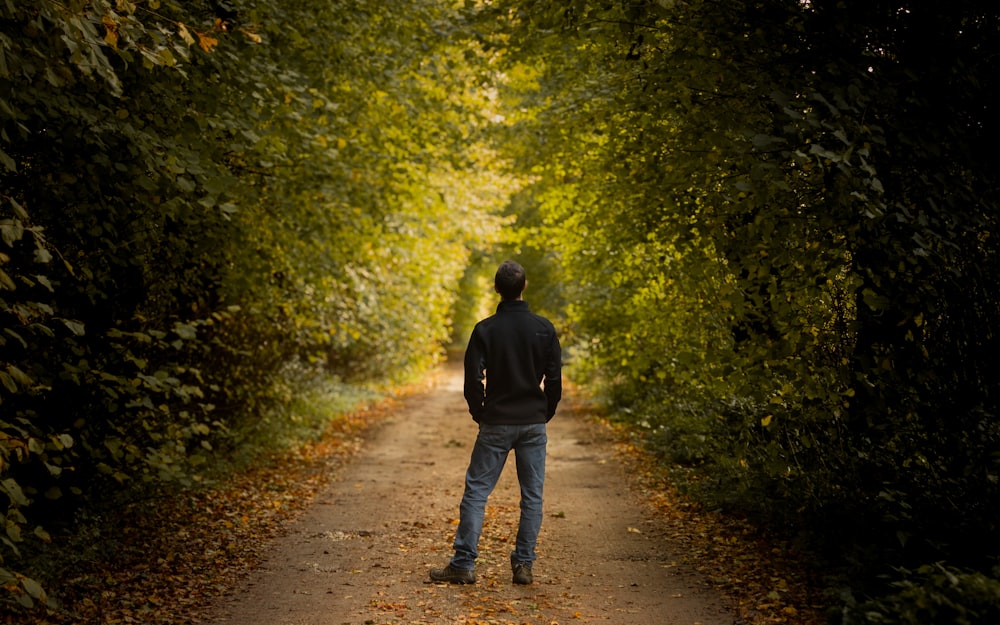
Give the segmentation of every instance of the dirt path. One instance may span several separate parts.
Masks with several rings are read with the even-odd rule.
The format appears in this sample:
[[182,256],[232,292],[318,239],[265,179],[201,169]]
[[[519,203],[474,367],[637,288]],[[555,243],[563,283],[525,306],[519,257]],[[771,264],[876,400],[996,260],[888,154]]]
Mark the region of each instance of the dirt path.
[[467,623],[536,624],[600,623],[630,625],[732,625],[738,622],[729,600],[709,588],[700,577],[684,569],[684,554],[647,515],[639,498],[627,490],[623,468],[605,435],[566,408],[550,423],[545,505],[546,515],[539,540],[534,584],[526,587],[511,584],[508,557],[513,545],[518,514],[516,479],[511,461],[489,503],[477,570],[479,582],[471,587],[429,583],[428,568],[445,564],[450,556],[465,468],[476,432],[461,395],[461,370],[453,366],[436,390],[410,398],[371,438],[362,452],[318,497],[313,505],[272,546],[263,563],[228,599],[212,609],[209,622],[219,625],[463,624]]

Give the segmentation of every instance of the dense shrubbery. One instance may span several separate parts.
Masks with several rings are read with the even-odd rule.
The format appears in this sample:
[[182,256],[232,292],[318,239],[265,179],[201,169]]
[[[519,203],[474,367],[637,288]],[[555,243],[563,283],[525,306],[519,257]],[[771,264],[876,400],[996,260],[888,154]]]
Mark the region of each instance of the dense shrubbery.
[[[559,251],[580,373],[593,373],[611,407],[670,461],[695,466],[704,475],[702,495],[768,522],[810,534],[815,547],[826,549],[857,595],[893,593],[888,565],[912,569],[946,560],[995,586],[1000,505],[1000,425],[997,418],[998,379],[987,372],[998,346],[997,184],[995,74],[984,61],[1000,48],[1000,15],[989,2],[784,2],[577,2],[493,3],[492,8],[516,26],[506,35],[539,80],[512,86],[525,101],[550,100],[536,118],[524,117],[518,137],[533,137],[515,153],[539,175],[528,194],[546,228],[536,238]],[[872,622],[892,622],[916,592],[898,594],[871,610]],[[919,586],[961,604],[967,586],[933,579]],[[864,622],[866,611],[847,617]]]
[[844,622],[848,624],[861,623],[876,625],[921,625],[929,623],[948,623],[958,625],[989,625],[1000,621],[1000,574],[996,571],[991,575],[948,567],[938,563],[922,566],[916,571],[900,570],[898,578],[890,583],[891,591],[883,597],[866,601],[859,606],[849,602],[850,609],[846,612]]
[[[43,596],[38,583],[15,573],[18,543],[48,538],[41,513],[111,499],[143,481],[190,480],[237,441],[260,435],[253,420],[289,400],[312,373],[358,382],[417,373],[488,310],[471,304],[489,293],[488,270],[501,255],[517,255],[529,266],[533,307],[560,320],[575,374],[593,381],[612,408],[665,458],[700,471],[701,496],[777,526],[806,533],[842,577],[845,622],[906,623],[948,618],[977,624],[994,618],[1000,493],[1000,423],[997,418],[998,283],[995,76],[988,61],[1000,48],[997,10],[988,2],[630,1],[360,2],[73,2],[0,2],[0,512],[0,583],[26,605]],[[520,227],[500,248],[495,209],[510,198],[507,219]],[[450,328],[455,298],[468,304]],[[531,182],[514,195],[516,176]]]
[[492,158],[479,133],[491,124],[490,97],[474,78],[484,67],[450,62],[459,52],[472,60],[483,52],[457,29],[456,16],[437,2],[228,2],[159,0],[146,2],[20,0],[0,4],[0,529],[0,601],[30,605],[45,596],[37,581],[17,574],[21,541],[47,541],[51,531],[69,524],[79,506],[106,505],[149,483],[198,481],[202,469],[227,456],[236,443],[257,437],[261,420],[284,418],[301,381],[317,374],[360,383],[406,379],[432,364],[449,338],[449,316],[469,250],[490,244],[498,223],[491,215],[511,186],[506,176],[476,172]]

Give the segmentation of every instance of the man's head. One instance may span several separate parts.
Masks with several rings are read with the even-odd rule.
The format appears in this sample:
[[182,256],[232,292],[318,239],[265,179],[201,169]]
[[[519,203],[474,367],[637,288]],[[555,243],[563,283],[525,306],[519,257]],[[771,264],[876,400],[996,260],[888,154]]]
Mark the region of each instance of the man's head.
[[515,300],[519,299],[526,285],[526,276],[524,268],[516,262],[511,260],[507,260],[500,265],[495,276],[495,291],[500,294],[503,300]]

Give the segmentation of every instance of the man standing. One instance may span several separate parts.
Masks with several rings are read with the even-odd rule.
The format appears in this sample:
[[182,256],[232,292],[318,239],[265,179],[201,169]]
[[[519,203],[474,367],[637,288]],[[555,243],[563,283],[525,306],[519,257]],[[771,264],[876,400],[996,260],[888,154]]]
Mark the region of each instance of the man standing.
[[561,350],[557,334],[551,322],[531,312],[522,295],[527,282],[524,269],[518,263],[508,260],[501,264],[495,275],[495,289],[502,299],[495,314],[475,325],[466,351],[464,393],[472,417],[479,425],[479,431],[467,470],[465,488],[460,508],[460,521],[454,541],[455,554],[447,566],[429,571],[431,580],[461,584],[476,583],[475,566],[487,499],[496,485],[510,451],[514,451],[520,494],[520,516],[515,549],[510,557],[514,584],[532,584],[532,565],[536,558],[535,546],[542,520],[542,501],[547,437],[546,424],[553,416],[561,396]]

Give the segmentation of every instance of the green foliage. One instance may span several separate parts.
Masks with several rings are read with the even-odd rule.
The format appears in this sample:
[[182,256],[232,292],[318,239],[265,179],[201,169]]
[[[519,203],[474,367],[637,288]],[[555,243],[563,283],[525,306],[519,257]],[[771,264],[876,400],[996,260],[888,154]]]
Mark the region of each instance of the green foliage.
[[514,0],[446,4],[429,0],[263,2],[131,2],[0,2],[0,514],[0,583],[25,607],[47,599],[40,583],[15,572],[25,540],[44,541],[52,529],[39,522],[167,480],[195,484],[212,463],[276,432],[296,432],[298,381],[332,378],[355,387],[406,379],[421,372],[492,308],[491,272],[501,257],[518,256],[529,268],[532,306],[559,321],[573,372],[669,461],[698,468],[704,496],[774,524],[794,524],[853,565],[853,583],[877,588],[883,568],[946,560],[965,570],[927,569],[895,598],[867,610],[884,618],[928,597],[973,594],[994,560],[1000,497],[1000,426],[996,375],[998,285],[995,76],[986,62],[1000,48],[995,7],[973,0],[945,3],[766,0],[717,3]]
[[920,625],[928,623],[952,623],[956,625],[987,625],[998,622],[1000,618],[1000,579],[972,571],[962,570],[938,563],[922,566],[916,571],[901,570],[897,579],[891,583],[892,592],[884,597],[857,604],[851,603],[844,623],[851,625]]
[[490,36],[511,46],[509,99],[545,105],[511,119],[511,159],[536,175],[528,192],[538,215],[527,235],[558,252],[576,373],[600,390],[617,417],[633,425],[667,461],[700,466],[702,495],[776,525],[806,532],[836,555],[855,558],[854,585],[872,584],[887,563],[905,564],[946,558],[983,571],[996,556],[998,510],[997,380],[987,372],[997,347],[996,153],[992,146],[997,117],[990,104],[995,77],[979,60],[999,47],[996,8],[984,3],[774,2],[489,3],[488,15],[507,17]]
[[244,420],[226,432],[226,452],[230,459],[224,466],[215,468],[214,473],[223,475],[234,468],[251,466],[263,457],[268,458],[290,449],[294,450],[304,442],[314,442],[329,434],[330,425],[385,396],[380,391],[349,384],[324,371],[297,363],[286,363],[288,369],[282,377],[284,383],[280,393],[280,399],[253,420]]
[[69,3],[31,0],[0,3],[0,431],[0,585],[11,591],[0,599],[30,606],[46,599],[39,583],[16,572],[24,540],[43,541],[86,506],[107,506],[163,483],[196,484],[220,462],[243,453],[233,447],[294,435],[300,411],[292,409],[302,380],[334,377],[358,387],[413,377],[438,360],[450,336],[450,320],[467,258],[496,239],[501,221],[495,214],[518,182],[510,173],[491,171],[497,156],[483,138],[497,114],[488,56],[453,7],[431,1],[269,3],[256,0],[130,3],[101,0]]

